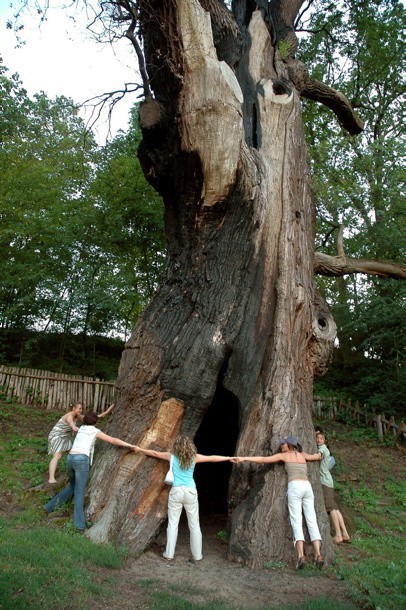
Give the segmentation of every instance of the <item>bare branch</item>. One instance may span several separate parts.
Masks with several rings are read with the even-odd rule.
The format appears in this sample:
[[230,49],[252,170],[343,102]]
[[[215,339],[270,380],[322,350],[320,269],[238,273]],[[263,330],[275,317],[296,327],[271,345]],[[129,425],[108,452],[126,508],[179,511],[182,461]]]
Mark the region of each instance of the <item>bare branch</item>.
[[356,259],[338,256],[332,256],[319,252],[315,252],[314,269],[315,274],[320,275],[334,277],[339,277],[350,274],[360,274],[375,275],[381,277],[399,279],[406,279],[406,266],[387,261],[380,261],[361,259]]
[[298,60],[294,59],[290,59],[287,63],[290,78],[301,96],[314,101],[319,102],[328,107],[334,112],[342,127],[352,135],[358,134],[363,130],[364,124],[361,118],[356,114],[347,98],[340,92],[317,80],[310,77],[304,64]]
[[117,90],[103,93],[103,94],[86,99],[82,105],[85,107],[90,107],[92,108],[89,120],[88,120],[87,125],[88,129],[92,129],[97,122],[98,122],[105,107],[109,104],[108,115],[108,120],[110,122],[114,107],[128,93],[133,93],[143,88],[142,85],[134,83],[125,83],[124,88]]

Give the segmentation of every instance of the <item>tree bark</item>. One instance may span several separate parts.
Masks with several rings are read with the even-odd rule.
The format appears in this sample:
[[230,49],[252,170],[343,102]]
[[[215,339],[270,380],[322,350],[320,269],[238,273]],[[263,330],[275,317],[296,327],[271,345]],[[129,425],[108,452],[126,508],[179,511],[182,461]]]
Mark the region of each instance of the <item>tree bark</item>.
[[[306,451],[316,451],[311,413],[313,376],[324,372],[335,334],[335,325],[313,285],[314,208],[311,197],[299,97],[274,46],[261,10],[244,11],[242,21],[232,21],[219,2],[194,0],[152,1],[139,2],[147,68],[159,112],[148,113],[139,154],[145,174],[164,198],[169,260],[164,281],[125,346],[117,383],[117,401],[108,433],[145,447],[167,450],[178,431],[196,438],[200,452],[265,456],[277,448],[278,440],[288,434],[298,435]],[[97,454],[91,480],[90,512],[95,523],[88,533],[95,542],[117,539],[129,545],[139,554],[157,534],[166,516],[167,490],[163,483],[166,464],[105,445]],[[235,465],[229,481],[230,559],[261,567],[266,560],[289,560],[294,552],[286,504],[286,476],[282,466],[266,467]],[[328,561],[332,556],[328,519],[322,501],[317,464],[308,465],[316,497],[316,506],[323,539],[323,553]]]

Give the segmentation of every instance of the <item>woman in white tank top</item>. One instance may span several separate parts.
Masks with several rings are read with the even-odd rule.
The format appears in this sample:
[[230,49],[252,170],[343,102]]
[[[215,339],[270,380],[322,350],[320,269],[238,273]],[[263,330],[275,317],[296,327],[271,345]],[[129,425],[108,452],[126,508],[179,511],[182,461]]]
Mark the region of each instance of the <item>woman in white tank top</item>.
[[306,562],[304,552],[304,537],[302,519],[302,512],[304,513],[310,537],[314,550],[314,559],[317,567],[321,568],[324,563],[320,550],[321,537],[317,522],[314,506],[314,497],[312,489],[307,473],[307,461],[320,461],[322,457],[321,453],[309,454],[303,452],[296,437],[290,436],[279,441],[279,452],[271,456],[236,457],[231,461],[238,462],[247,461],[264,464],[284,462],[286,471],[288,475],[288,504],[289,514],[294,536],[294,544],[298,555],[296,569],[304,568]]

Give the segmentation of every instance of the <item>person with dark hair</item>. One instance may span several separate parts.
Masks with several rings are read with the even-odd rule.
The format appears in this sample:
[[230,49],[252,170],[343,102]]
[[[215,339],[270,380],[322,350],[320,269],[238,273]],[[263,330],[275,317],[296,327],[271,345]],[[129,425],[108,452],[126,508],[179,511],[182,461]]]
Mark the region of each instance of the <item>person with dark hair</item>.
[[94,446],[97,439],[119,446],[134,450],[135,446],[119,439],[108,435],[97,429],[95,425],[98,419],[98,415],[94,412],[87,412],[83,418],[83,424],[78,431],[67,459],[67,470],[69,481],[68,485],[45,504],[44,509],[47,513],[54,511],[74,497],[74,507],[73,520],[76,527],[82,534],[86,528],[84,508],[85,491],[94,450]]
[[330,517],[335,533],[333,540],[337,543],[349,542],[350,538],[345,523],[344,518],[338,506],[334,492],[334,483],[330,471],[329,460],[331,456],[328,448],[326,444],[326,438],[320,429],[316,434],[316,442],[318,449],[322,456],[320,468],[320,474],[325,505],[326,510]]
[[[83,417],[82,413],[83,405],[79,402],[72,404],[70,411],[61,417],[52,429],[48,436],[48,454],[53,455],[49,465],[49,476],[48,483],[54,486],[57,482],[55,476],[58,463],[64,453],[69,451],[73,445],[74,434],[78,431],[77,422],[83,422]],[[114,406],[114,403],[105,411],[97,415],[98,419],[104,417],[110,413]]]
[[280,462],[284,462],[288,478],[288,490],[287,494],[289,515],[294,537],[294,543],[297,553],[297,560],[296,569],[302,569],[306,563],[304,552],[303,513],[305,517],[307,526],[314,551],[314,560],[319,569],[325,564],[321,552],[321,537],[315,512],[313,491],[307,474],[307,461],[319,461],[322,457],[320,453],[308,454],[303,451],[296,437],[291,435],[279,441],[279,452],[271,456],[261,456],[237,457],[230,460],[237,463],[246,461],[263,464],[270,464]]
[[177,540],[179,520],[184,507],[186,512],[190,534],[190,547],[194,563],[202,559],[202,537],[199,520],[199,511],[198,496],[193,475],[196,464],[204,462],[219,462],[230,461],[230,457],[215,455],[206,455],[198,454],[195,445],[188,436],[178,436],[175,440],[171,452],[163,452],[135,447],[135,451],[144,455],[171,462],[174,480],[168,499],[168,520],[166,549],[163,556],[166,560],[173,560]]

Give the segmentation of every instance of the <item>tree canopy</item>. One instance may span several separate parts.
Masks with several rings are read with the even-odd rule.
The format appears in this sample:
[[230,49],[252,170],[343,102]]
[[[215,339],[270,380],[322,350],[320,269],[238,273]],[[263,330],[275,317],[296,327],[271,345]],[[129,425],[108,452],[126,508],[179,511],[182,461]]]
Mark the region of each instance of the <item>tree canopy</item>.
[[1,328],[25,328],[88,334],[125,335],[132,326],[156,287],[164,260],[164,245],[161,201],[143,178],[136,156],[138,130],[134,110],[133,125],[127,134],[121,134],[109,145],[99,148],[78,114],[78,107],[63,96],[51,101],[43,92],[30,99],[16,75],[8,77],[6,69],[2,68],[0,85],[1,123],[0,169],[3,177],[0,188],[1,214]]

